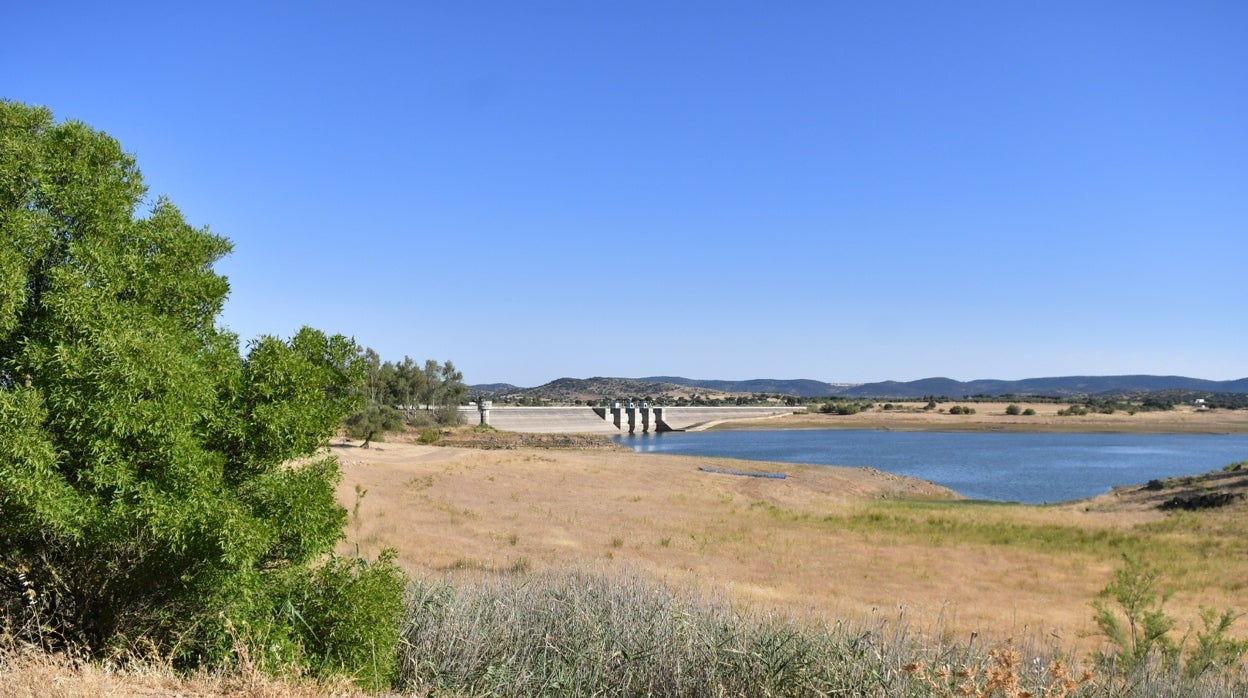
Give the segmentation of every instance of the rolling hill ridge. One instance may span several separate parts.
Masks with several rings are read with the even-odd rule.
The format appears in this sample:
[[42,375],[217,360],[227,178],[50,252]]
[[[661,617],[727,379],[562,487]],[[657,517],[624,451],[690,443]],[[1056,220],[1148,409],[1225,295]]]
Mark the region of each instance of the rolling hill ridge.
[[704,398],[725,398],[764,394],[809,399],[826,397],[916,399],[938,396],[956,399],[973,396],[1036,396],[1066,398],[1113,395],[1117,396],[1169,392],[1195,392],[1248,394],[1248,378],[1229,381],[1215,381],[1179,376],[1122,375],[1118,376],[1074,376],[1003,380],[988,379],[965,381],[937,377],[905,382],[889,381],[863,384],[831,383],[807,379],[703,380],[669,376],[634,378],[595,377],[585,379],[561,378],[538,387],[522,388],[506,383],[470,386],[470,390],[489,399],[538,399],[573,402],[622,399],[670,400]]

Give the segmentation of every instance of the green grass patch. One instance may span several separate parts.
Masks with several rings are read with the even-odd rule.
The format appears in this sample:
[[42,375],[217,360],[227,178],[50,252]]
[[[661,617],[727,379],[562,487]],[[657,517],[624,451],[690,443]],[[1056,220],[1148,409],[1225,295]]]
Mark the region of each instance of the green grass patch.
[[[872,502],[843,513],[821,515],[794,511],[763,500],[750,503],[749,510],[783,526],[809,529],[825,536],[849,535],[886,544],[917,545],[937,548],[968,546],[1007,547],[1062,558],[1115,559],[1125,553],[1157,566],[1182,587],[1210,583],[1231,589],[1242,566],[1237,561],[1248,555],[1248,522],[1234,512],[1177,512],[1158,522],[1119,527],[1067,525],[1043,521],[1042,509],[1011,503],[967,501],[885,500]],[[1186,573],[1198,567],[1203,572],[1198,578]]]

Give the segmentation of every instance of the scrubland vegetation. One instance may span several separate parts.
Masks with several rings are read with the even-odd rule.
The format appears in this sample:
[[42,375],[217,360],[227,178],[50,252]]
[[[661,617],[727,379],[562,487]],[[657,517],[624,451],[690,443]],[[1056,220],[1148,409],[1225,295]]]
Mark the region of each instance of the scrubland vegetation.
[[[892,696],[917,698],[967,696],[1019,698],[1023,696],[1188,696],[1199,698],[1242,696],[1248,688],[1240,661],[1244,645],[1227,637],[1233,614],[1209,611],[1202,627],[1179,641],[1160,637],[1175,624],[1159,605],[1154,571],[1127,560],[1094,608],[1111,641],[1103,653],[1080,658],[1049,638],[1031,636],[992,641],[937,628],[917,632],[903,615],[853,623],[818,616],[742,610],[730,597],[660,584],[644,573],[608,567],[489,573],[470,571],[412,582],[388,691],[415,696]],[[254,649],[239,644],[231,662],[189,676],[149,656],[139,661],[82,662],[9,645],[0,650],[0,698],[34,695],[169,694],[246,697],[356,695],[359,690],[339,679],[310,682],[256,663]],[[378,657],[378,671],[388,662]]]
[[[136,164],[113,139],[80,123],[55,124],[47,110],[0,102],[0,430],[0,697],[42,695],[302,696],[396,691],[407,695],[1178,696],[1244,695],[1243,644],[1234,638],[1236,609],[1203,608],[1188,621],[1166,608],[1163,588],[1241,593],[1248,535],[1239,509],[1173,513],[1132,525],[1064,526],[1037,509],[942,502],[880,501],[800,488],[770,497],[749,490],[719,491],[717,520],[681,519],[653,535],[648,548],[623,526],[604,535],[596,564],[539,565],[522,556],[496,571],[461,552],[450,572],[407,574],[420,560],[403,558],[402,544],[430,531],[445,554],[448,528],[391,529],[357,482],[350,513],[341,498],[342,469],[326,445],[342,421],[365,437],[386,428],[395,404],[426,413],[419,441],[438,442],[463,389],[453,363],[385,364],[344,337],[306,328],[287,340],[262,336],[240,352],[238,338],[214,325],[229,286],[211,268],[230,249],[227,240],[188,225],[170,201],[149,202]],[[780,545],[809,539],[908,550],[956,550],[1104,562],[1126,554],[1099,596],[1079,599],[1105,639],[1098,652],[1076,656],[1060,639],[965,634],[952,625],[912,624],[903,616],[846,620],[824,613],[753,603],[726,591],[606,562],[655,552],[745,566],[760,558],[774,580],[800,558]],[[433,476],[405,473],[392,495],[461,527],[482,515],[449,499]],[[514,480],[507,501],[547,523],[554,518],[569,538],[594,526],[589,519],[524,500]],[[660,510],[681,514],[685,496],[658,473],[665,499],[650,514],[624,520],[657,529]],[[581,487],[595,517],[605,508],[597,483],[559,481],[544,492]],[[520,548],[521,533],[485,530],[491,544]],[[910,485],[862,473],[890,497]],[[456,473],[470,473],[479,463],[450,461]],[[466,548],[480,532],[455,530]],[[538,450],[524,458],[555,461]],[[634,491],[622,509],[643,501]]]

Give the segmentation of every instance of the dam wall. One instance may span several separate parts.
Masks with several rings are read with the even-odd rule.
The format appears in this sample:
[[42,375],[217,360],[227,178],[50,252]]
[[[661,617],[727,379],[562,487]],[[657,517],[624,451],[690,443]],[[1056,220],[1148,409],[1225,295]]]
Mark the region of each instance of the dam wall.
[[[586,433],[619,434],[620,430],[609,421],[602,419],[591,407],[543,407],[495,406],[488,409],[488,424],[499,430],[530,433]],[[480,423],[479,409],[475,406],[460,406],[461,423],[475,425]]]
[[790,407],[742,406],[744,407],[663,407],[663,421],[671,430],[696,430],[714,423],[733,420],[765,418],[805,411],[805,407]]
[[[499,430],[530,433],[595,433],[613,435],[630,433],[630,423],[627,413],[630,408],[622,406],[618,410],[619,427],[615,424],[612,408],[594,407],[541,407],[497,406],[486,402],[487,423]],[[634,410],[632,425],[635,433],[696,429],[715,423],[731,420],[763,418],[804,411],[802,407],[676,407],[668,406],[643,408],[638,406]],[[481,413],[476,405],[459,407],[462,424],[474,425],[481,423]]]

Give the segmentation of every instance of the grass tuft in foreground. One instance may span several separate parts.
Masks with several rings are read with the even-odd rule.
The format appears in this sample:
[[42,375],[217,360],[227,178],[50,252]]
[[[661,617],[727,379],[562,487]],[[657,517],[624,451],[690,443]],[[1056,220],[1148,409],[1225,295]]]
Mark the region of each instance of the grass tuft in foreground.
[[868,626],[745,612],[720,599],[709,599],[687,589],[678,593],[637,573],[583,569],[525,575],[472,575],[449,582],[423,581],[415,584],[400,647],[400,675],[396,688],[406,693],[461,696],[534,696],[567,695],[624,696],[691,696],[714,695],[785,696],[1028,696],[1188,696],[1204,698],[1248,695],[1240,672],[1192,677],[1145,661],[1126,675],[1103,663],[1095,675],[1056,648],[1040,646],[1033,640],[990,647],[972,637],[965,644],[911,633],[903,622],[880,621]]

